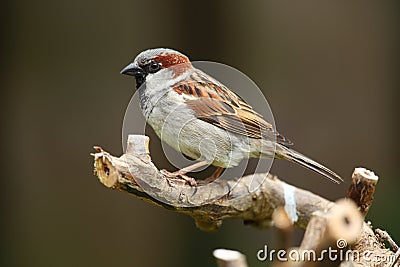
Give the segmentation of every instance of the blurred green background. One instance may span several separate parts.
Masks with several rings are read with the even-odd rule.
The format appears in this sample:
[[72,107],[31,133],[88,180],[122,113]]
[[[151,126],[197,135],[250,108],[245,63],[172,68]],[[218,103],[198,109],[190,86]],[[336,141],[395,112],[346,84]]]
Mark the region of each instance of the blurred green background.
[[[92,145],[99,145],[116,155],[122,154],[121,129],[125,109],[134,91],[134,81],[120,75],[119,71],[141,51],[152,47],[169,47],[181,51],[194,60],[209,60],[228,64],[242,71],[255,81],[265,94],[274,113],[278,130],[294,142],[297,149],[324,163],[349,180],[354,167],[364,166],[373,170],[380,176],[374,203],[367,217],[374,225],[387,230],[400,242],[398,199],[400,183],[396,169],[399,160],[398,77],[397,52],[398,6],[395,1],[214,1],[34,1],[2,1],[1,16],[2,24],[1,113],[2,152],[1,165],[1,201],[2,209],[0,266],[216,266],[211,254],[213,249],[221,247],[239,250],[247,255],[250,266],[265,266],[266,262],[257,262],[256,253],[266,244],[272,247],[274,235],[268,230],[260,231],[234,220],[226,221],[218,232],[206,233],[197,230],[189,217],[152,206],[128,195],[106,189],[93,175]],[[338,186],[308,171],[287,162],[275,162],[272,171],[286,181],[334,200],[344,196],[349,183]],[[152,135],[151,144],[153,156],[160,167],[168,163],[162,158],[158,139]]]

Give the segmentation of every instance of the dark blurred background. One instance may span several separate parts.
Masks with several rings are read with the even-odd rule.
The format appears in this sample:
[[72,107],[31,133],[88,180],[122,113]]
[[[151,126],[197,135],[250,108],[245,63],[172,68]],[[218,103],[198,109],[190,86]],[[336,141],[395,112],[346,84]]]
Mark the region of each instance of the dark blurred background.
[[[134,92],[134,80],[120,75],[119,71],[142,50],[154,47],[170,47],[181,51],[195,60],[209,60],[225,63],[242,71],[255,81],[265,94],[274,113],[278,130],[293,141],[297,149],[324,163],[346,178],[348,183],[338,186],[306,170],[286,162],[275,162],[272,171],[284,180],[333,200],[343,197],[354,167],[364,166],[373,170],[380,176],[374,202],[367,218],[375,226],[388,230],[399,243],[400,239],[398,200],[400,181],[396,167],[399,159],[398,78],[397,52],[398,6],[395,1],[336,1],[332,2],[310,1],[182,1],[20,1],[2,2],[1,14],[3,38],[1,44],[1,180],[1,266],[216,266],[211,253],[213,249],[221,247],[235,249],[245,253],[251,266],[265,266],[266,262],[257,262],[256,253],[266,244],[272,246],[274,237],[269,230],[260,231],[234,220],[224,222],[222,228],[213,234],[198,231],[190,218],[145,203],[128,195],[106,189],[93,175],[92,145],[99,145],[116,155],[122,154],[121,127],[126,106]],[[151,138],[152,155],[160,165],[166,164],[160,154],[158,138]]]

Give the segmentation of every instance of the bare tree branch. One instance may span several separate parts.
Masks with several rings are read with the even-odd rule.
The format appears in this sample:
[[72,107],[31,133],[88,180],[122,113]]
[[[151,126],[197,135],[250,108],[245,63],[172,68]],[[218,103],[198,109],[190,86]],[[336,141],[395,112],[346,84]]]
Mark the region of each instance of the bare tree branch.
[[353,173],[352,178],[352,182],[348,190],[346,197],[353,200],[359,208],[363,216],[365,217],[369,209],[372,204],[375,188],[379,178],[373,172],[368,170],[364,168],[356,168]]
[[[95,173],[105,186],[125,192],[149,202],[177,212],[188,214],[194,218],[198,227],[203,230],[208,231],[217,229],[221,224],[223,219],[230,218],[238,218],[243,219],[245,223],[263,228],[271,225],[272,214],[277,207],[284,206],[294,224],[301,228],[305,228],[313,211],[329,209],[335,204],[308,191],[296,188],[280,180],[275,176],[268,174],[255,174],[228,181],[218,180],[208,186],[206,190],[201,187],[193,187],[186,185],[182,179],[167,179],[155,166],[152,162],[147,149],[148,138],[140,135],[130,135],[128,143],[127,153],[119,157],[114,157],[99,147],[95,147],[97,153],[93,154],[95,158]],[[250,190],[252,183],[261,184],[254,192]]]
[[213,251],[213,255],[216,259],[219,267],[247,267],[246,257],[241,253],[237,251],[224,249],[217,249]]
[[[316,211],[324,213],[329,212],[336,204],[310,192],[290,185],[269,174],[256,174],[224,181],[218,180],[207,186],[192,187],[185,184],[186,182],[181,179],[173,179],[165,177],[152,162],[149,154],[148,145],[149,141],[148,137],[140,135],[130,135],[128,139],[127,153],[119,157],[113,156],[99,147],[95,147],[96,153],[92,154],[95,159],[95,173],[103,184],[110,188],[125,192],[148,202],[177,212],[186,214],[194,218],[197,227],[205,231],[216,230],[222,223],[223,219],[232,218],[242,219],[246,223],[261,228],[271,227],[273,213],[279,207],[283,207],[286,214],[293,225],[300,228],[305,228]],[[371,251],[373,256],[377,256],[389,258],[394,257],[394,253],[386,248],[377,238],[368,223],[363,223],[361,233],[352,248],[361,252]],[[365,215],[373,198],[368,196],[367,201],[357,203]],[[353,261],[362,266],[375,266],[361,258],[357,258]],[[250,190],[254,182],[261,185],[254,190]],[[388,262],[379,262],[379,266],[390,266]],[[354,200],[353,195],[349,193],[348,197]],[[373,190],[369,190],[369,194],[373,195]],[[317,239],[313,247],[319,244]],[[360,203],[368,204],[360,207]]]

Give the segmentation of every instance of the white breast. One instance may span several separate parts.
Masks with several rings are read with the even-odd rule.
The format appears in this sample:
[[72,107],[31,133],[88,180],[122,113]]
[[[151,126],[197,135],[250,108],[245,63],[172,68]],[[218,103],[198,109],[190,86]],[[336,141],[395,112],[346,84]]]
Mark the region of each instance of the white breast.
[[166,72],[158,75],[161,71],[146,79],[146,87],[142,96],[147,98],[147,104],[141,109],[149,124],[160,138],[175,149],[188,156],[195,159],[212,161],[214,165],[222,167],[230,167],[238,165],[241,160],[249,157],[250,149],[250,145],[246,143],[248,140],[242,136],[228,132],[207,122],[197,119],[193,113],[186,105],[183,97],[171,89],[171,86],[185,78],[186,76],[172,80],[171,73]]

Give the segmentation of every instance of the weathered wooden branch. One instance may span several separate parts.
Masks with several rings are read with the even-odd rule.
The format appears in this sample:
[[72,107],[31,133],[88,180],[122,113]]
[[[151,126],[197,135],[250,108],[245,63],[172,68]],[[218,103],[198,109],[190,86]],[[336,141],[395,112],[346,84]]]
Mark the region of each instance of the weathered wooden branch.
[[400,248],[392,238],[387,232],[381,229],[375,229],[375,232],[378,237],[382,242],[387,241],[394,251],[398,251]]
[[353,244],[361,232],[363,220],[361,214],[358,212],[357,207],[352,200],[340,199],[330,210],[324,211],[317,211],[313,213],[307,226],[302,242],[298,248],[286,248],[286,255],[295,255],[291,257],[287,257],[288,261],[279,260],[274,262],[274,267],[293,267],[326,266],[337,266],[341,260],[338,257],[336,260],[329,256],[322,257],[329,248],[338,250],[345,250],[349,244]]
[[[379,229],[375,229],[375,232],[378,238],[383,242],[388,242],[388,243],[392,248],[395,253],[393,264],[393,266],[400,266],[400,248],[392,238],[387,232],[378,228]],[[395,265],[396,264],[398,265]]]
[[368,170],[364,168],[356,168],[353,173],[352,178],[352,182],[348,190],[346,197],[353,200],[358,206],[360,211],[364,217],[367,213],[369,209],[372,204],[375,188],[379,178],[373,172]]
[[[270,174],[256,174],[224,181],[218,180],[206,186],[193,187],[188,185],[181,179],[173,179],[165,177],[152,162],[149,154],[148,145],[149,141],[148,137],[140,135],[129,135],[126,153],[120,157],[113,156],[99,147],[95,147],[96,151],[93,155],[95,159],[95,173],[103,184],[109,188],[128,193],[150,203],[181,213],[187,214],[194,218],[197,227],[205,231],[216,230],[222,223],[222,219],[233,218],[242,219],[245,223],[261,228],[271,227],[273,213],[279,207],[284,207],[284,211],[294,226],[305,229],[312,217],[319,212],[328,213],[338,205],[308,191],[294,187],[282,181]],[[383,243],[376,237],[369,224],[363,222],[361,232],[352,248],[361,252],[368,251],[372,252],[372,256],[385,257],[389,259],[394,257],[394,253],[384,247]],[[356,203],[365,216],[372,201],[372,197],[362,197],[363,201]],[[360,266],[375,266],[361,258],[355,258],[354,263]],[[378,262],[376,266],[390,266],[390,262]],[[254,183],[261,185],[255,190],[250,190]],[[358,194],[347,194],[348,198],[355,200],[353,196]],[[372,195],[374,190],[369,189],[367,193]],[[314,247],[319,244],[316,240]]]
[[276,208],[273,213],[272,216],[273,225],[277,236],[274,240],[274,245],[275,249],[279,250],[282,249],[287,249],[290,247],[291,243],[293,240],[293,224],[287,213],[284,208],[284,207],[281,206]]
[[216,259],[219,267],[247,267],[246,257],[241,253],[237,251],[224,249],[217,249],[213,251],[213,255]]
[[[246,223],[263,228],[271,225],[272,214],[277,207],[283,206],[294,224],[301,228],[305,228],[312,213],[318,210],[327,210],[333,207],[333,203],[308,191],[296,188],[280,180],[275,176],[268,174],[255,174],[228,181],[219,180],[205,187],[193,187],[186,185],[183,179],[167,179],[156,167],[152,162],[147,149],[148,138],[140,135],[131,135],[128,140],[127,153],[119,157],[114,157],[99,147],[95,148],[97,152],[93,154],[95,158],[95,172],[101,182],[107,187],[125,192],[149,202],[177,212],[188,214],[194,218],[198,227],[203,230],[208,231],[217,229],[221,224],[223,219],[230,218],[240,218]],[[251,193],[250,187],[255,183],[261,185]]]

